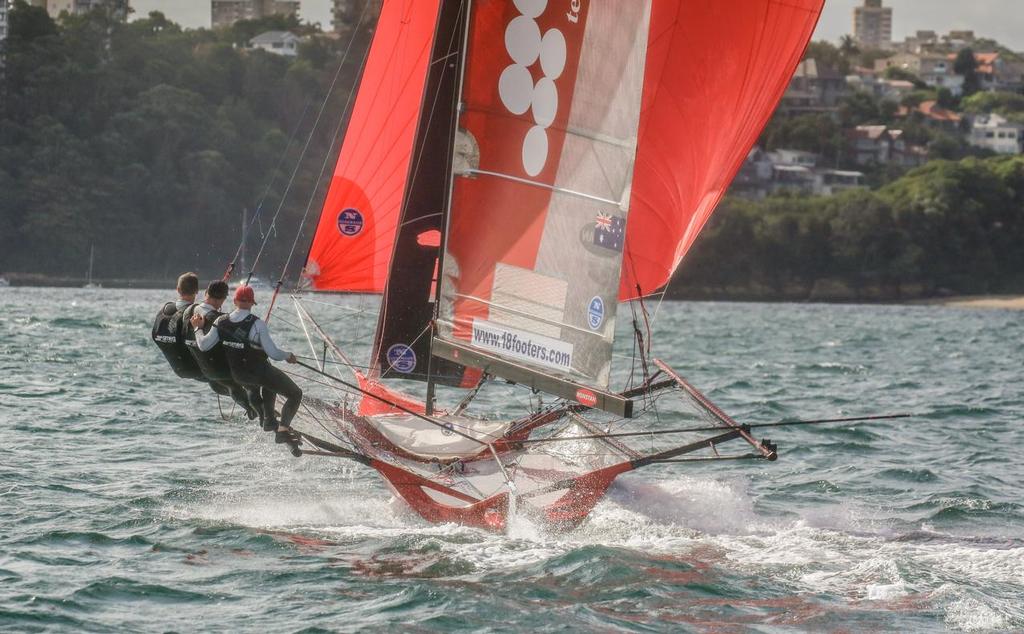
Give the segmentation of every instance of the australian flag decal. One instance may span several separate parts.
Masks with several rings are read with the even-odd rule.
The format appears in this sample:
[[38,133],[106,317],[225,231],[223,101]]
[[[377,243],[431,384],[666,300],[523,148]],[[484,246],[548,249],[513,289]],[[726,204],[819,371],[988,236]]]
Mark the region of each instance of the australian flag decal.
[[593,237],[594,245],[622,253],[624,243],[625,219],[621,217],[602,214],[598,214],[595,220],[594,239]]

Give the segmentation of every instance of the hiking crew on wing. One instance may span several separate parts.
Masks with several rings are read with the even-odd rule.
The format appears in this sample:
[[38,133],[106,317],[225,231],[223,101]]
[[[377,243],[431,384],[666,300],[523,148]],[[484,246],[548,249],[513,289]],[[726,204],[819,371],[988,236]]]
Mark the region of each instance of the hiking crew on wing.
[[[186,347],[215,392],[219,386],[243,409],[250,420],[259,417],[266,431],[270,431],[262,409],[262,401],[259,390],[255,388],[247,389],[233,380],[227,358],[222,345],[216,345],[208,351],[201,351],[196,341],[196,332],[208,333],[213,326],[214,321],[224,313],[219,311],[228,295],[228,284],[222,281],[214,281],[208,286],[203,303],[190,306],[184,312],[182,318],[185,328],[183,337]],[[198,328],[191,323],[193,315],[201,315],[204,321]]]
[[[302,391],[286,374],[269,363],[268,358],[289,363],[296,363],[295,355],[279,349],[271,337],[267,324],[249,311],[256,303],[253,289],[248,286],[239,286],[234,295],[235,310],[228,315],[220,315],[207,333],[199,329],[205,324],[203,316],[196,314],[192,316],[192,325],[196,328],[195,337],[200,351],[206,352],[214,348],[218,342],[223,342],[223,347],[234,381],[248,388],[257,388],[261,390],[265,423],[269,426],[276,423],[275,442],[291,444],[294,454],[297,450],[298,436],[291,429],[290,424],[301,402]],[[280,422],[275,420],[275,404],[278,393],[287,399],[282,407]]]
[[185,310],[194,304],[199,286],[198,277],[193,273],[184,273],[178,279],[176,288],[178,295],[178,300],[174,302],[167,302],[156,315],[151,337],[164,355],[175,374],[180,378],[191,379],[205,382],[206,380],[197,362],[188,351],[184,343],[184,322],[183,317]]

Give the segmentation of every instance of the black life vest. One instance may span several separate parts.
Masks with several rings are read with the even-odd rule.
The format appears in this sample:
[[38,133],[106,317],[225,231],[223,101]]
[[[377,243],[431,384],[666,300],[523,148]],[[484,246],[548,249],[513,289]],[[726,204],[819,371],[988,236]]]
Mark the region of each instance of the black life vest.
[[177,310],[175,302],[167,302],[156,315],[152,331],[152,338],[163,354],[177,376],[188,379],[203,379],[203,373],[193,357],[188,351],[183,339],[182,317],[187,307]]
[[[231,371],[223,346],[220,341],[207,351],[200,350],[196,339],[196,329],[191,323],[191,319],[199,305],[192,305],[183,313],[184,342],[189,352],[195,360],[204,375],[211,380],[220,381],[232,379]],[[204,334],[208,334],[213,325],[214,321],[224,313],[214,310],[207,313],[204,317],[204,322],[201,329]]]
[[231,322],[228,315],[222,315],[215,320],[214,325],[218,332],[231,372],[232,377],[236,382],[246,384],[261,384],[265,369],[268,365],[268,356],[262,349],[254,345],[250,339],[250,332],[259,319],[254,315],[250,314],[240,322]]

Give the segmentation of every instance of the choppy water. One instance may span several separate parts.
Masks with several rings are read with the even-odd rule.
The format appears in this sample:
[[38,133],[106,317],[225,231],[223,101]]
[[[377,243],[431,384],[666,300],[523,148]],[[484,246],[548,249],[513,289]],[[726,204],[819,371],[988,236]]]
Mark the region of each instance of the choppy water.
[[586,524],[571,534],[550,534],[520,521],[507,536],[424,523],[393,503],[374,472],[309,456],[297,461],[243,421],[222,422],[207,394],[171,377],[148,337],[150,317],[165,296],[155,292],[0,289],[0,419],[4,426],[0,464],[0,631],[333,631],[370,630],[905,631],[1024,630],[1024,431],[1024,313],[919,307],[683,303],[663,305],[656,327],[657,351],[738,418],[749,422],[909,410],[925,415],[895,424],[772,430],[782,457],[775,464],[668,465],[622,478]]

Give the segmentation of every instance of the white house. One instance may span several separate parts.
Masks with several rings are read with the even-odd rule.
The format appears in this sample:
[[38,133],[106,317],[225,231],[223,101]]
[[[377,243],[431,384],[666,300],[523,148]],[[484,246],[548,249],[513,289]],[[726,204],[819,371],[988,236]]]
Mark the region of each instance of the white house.
[[301,39],[293,33],[286,31],[267,31],[255,37],[250,40],[250,47],[257,49],[261,49],[274,54],[295,57],[298,53],[298,45]]
[[1021,154],[1024,150],[1024,124],[1011,123],[1003,116],[996,114],[984,114],[974,117],[968,141],[973,146],[989,149],[1000,154]]

